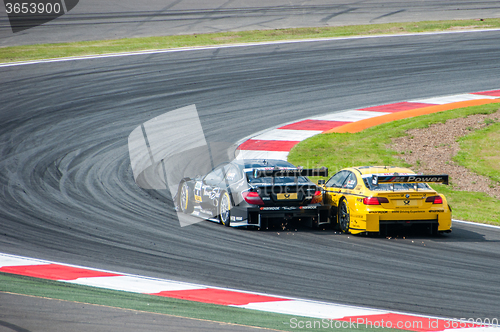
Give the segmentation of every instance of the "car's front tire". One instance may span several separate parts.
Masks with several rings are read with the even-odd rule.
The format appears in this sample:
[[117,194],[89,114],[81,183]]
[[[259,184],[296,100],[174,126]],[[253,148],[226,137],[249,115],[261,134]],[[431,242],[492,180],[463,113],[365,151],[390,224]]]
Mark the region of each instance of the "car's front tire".
[[183,213],[188,214],[192,213],[194,209],[194,207],[192,201],[192,197],[190,194],[189,188],[188,184],[185,181],[180,184],[179,189],[179,203],[178,201],[179,208]]
[[225,191],[221,196],[219,203],[218,209],[219,215],[219,219],[222,224],[228,227],[230,226],[231,208],[231,202],[229,194]]
[[338,224],[340,229],[343,233],[347,233],[349,232],[350,220],[349,207],[348,209],[347,203],[345,199],[342,199],[339,204],[338,209],[337,215],[338,217]]

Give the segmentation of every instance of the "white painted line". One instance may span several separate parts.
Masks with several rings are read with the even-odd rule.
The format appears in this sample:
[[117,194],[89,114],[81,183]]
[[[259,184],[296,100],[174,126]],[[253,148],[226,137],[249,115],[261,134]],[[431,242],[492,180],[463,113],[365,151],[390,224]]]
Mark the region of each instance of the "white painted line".
[[458,95],[454,95],[439,97],[424,99],[414,100],[408,101],[411,102],[416,102],[423,103],[436,104],[441,105],[451,103],[471,100],[486,99],[495,99],[499,97],[489,96],[487,96],[471,94],[456,94]]
[[174,281],[149,279],[140,277],[130,276],[111,276],[109,277],[101,277],[79,278],[75,280],[60,280],[62,281],[70,283],[95,287],[138,293],[158,293],[164,291],[177,291],[184,290],[205,289],[206,287],[201,285],[191,284]]
[[276,313],[323,319],[340,319],[344,317],[351,316],[374,315],[391,313],[388,311],[357,307],[330,303],[326,303],[303,300],[294,300],[290,301],[282,301],[270,302],[252,303],[235,307],[257,310]]
[[322,133],[324,131],[304,130],[300,130],[278,129],[273,129],[268,131],[257,136],[252,137],[252,140],[266,140],[289,141],[301,141],[318,134]]
[[259,42],[210,46],[191,47],[171,49],[148,50],[142,51],[117,53],[97,55],[79,56],[75,57],[57,58],[37,60],[15,62],[0,64],[0,67],[7,67],[24,65],[48,63],[84,60],[105,58],[130,56],[139,55],[146,55],[168,53],[191,51],[243,47],[248,47],[274,45],[313,42],[336,41],[362,39],[386,38],[401,37],[423,36],[449,34],[481,33],[482,32],[493,32],[500,31],[500,29],[477,29],[473,30],[449,31],[416,33],[367,36],[337,37],[308,39],[272,41],[268,42]]
[[339,121],[350,122],[354,122],[366,119],[380,116],[390,114],[390,112],[376,112],[372,111],[350,110],[346,110],[348,111],[343,111],[315,117],[310,118],[313,120]]
[[468,221],[464,221],[460,220],[452,219],[452,222],[461,223],[475,226],[491,228],[498,229],[500,229],[500,226],[487,224],[472,222]]
[[287,160],[287,155],[288,157],[289,152],[281,151],[268,151],[248,150],[237,150],[237,154],[236,159],[240,160],[245,159],[270,159]]

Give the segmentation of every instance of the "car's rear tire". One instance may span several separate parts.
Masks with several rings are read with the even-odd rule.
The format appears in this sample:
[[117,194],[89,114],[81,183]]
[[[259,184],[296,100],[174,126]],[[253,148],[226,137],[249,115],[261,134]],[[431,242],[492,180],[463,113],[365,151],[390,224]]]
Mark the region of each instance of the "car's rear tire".
[[186,214],[190,214],[193,212],[194,208],[192,196],[190,192],[188,184],[184,180],[179,186],[179,203],[178,201],[179,208],[182,212]]
[[349,232],[350,220],[350,216],[349,211],[346,200],[342,199],[339,204],[338,209],[337,215],[338,217],[338,224],[340,229],[343,233],[347,233]]
[[229,194],[227,192],[223,192],[219,201],[218,207],[219,217],[220,222],[224,225],[228,227],[230,226],[231,211],[231,202]]

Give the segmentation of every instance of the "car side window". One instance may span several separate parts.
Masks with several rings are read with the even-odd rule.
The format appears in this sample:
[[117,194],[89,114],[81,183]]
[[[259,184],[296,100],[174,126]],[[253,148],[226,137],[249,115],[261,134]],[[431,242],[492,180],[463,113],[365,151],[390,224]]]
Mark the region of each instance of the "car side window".
[[342,185],[349,174],[349,172],[347,171],[340,171],[330,178],[326,184],[326,187],[342,188]]
[[352,172],[347,172],[349,173],[348,177],[345,180],[342,187],[346,189],[353,189],[356,187],[357,183],[356,175]]
[[218,167],[206,175],[204,179],[204,182],[209,185],[214,186],[218,184],[222,181],[223,177],[223,174],[222,167]]
[[230,185],[235,183],[242,179],[242,175],[240,170],[236,167],[233,165],[229,164],[224,167],[225,177],[225,178]]

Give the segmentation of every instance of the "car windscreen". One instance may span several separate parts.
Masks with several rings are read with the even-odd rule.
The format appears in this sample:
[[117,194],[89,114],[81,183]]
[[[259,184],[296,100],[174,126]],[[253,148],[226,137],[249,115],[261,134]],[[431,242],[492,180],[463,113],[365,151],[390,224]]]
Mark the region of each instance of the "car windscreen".
[[378,185],[374,185],[371,181],[371,176],[369,177],[363,177],[363,181],[366,187],[372,191],[408,191],[415,190],[415,185],[417,190],[430,190],[431,188],[425,183],[379,183]]
[[311,182],[305,177],[301,176],[300,176],[296,178],[294,177],[259,177],[255,178],[252,171],[248,171],[246,172],[245,172],[248,182],[248,183],[253,184],[288,184],[299,183],[303,184]]

